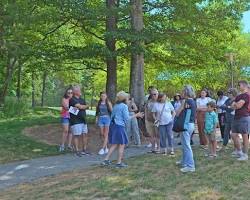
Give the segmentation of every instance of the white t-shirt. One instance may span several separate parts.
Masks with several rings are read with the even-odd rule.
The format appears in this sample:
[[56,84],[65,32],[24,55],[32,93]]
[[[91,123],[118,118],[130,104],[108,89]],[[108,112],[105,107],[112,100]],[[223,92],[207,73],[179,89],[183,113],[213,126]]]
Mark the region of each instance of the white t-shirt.
[[196,101],[197,104],[197,108],[207,108],[207,103],[212,102],[210,101],[214,101],[209,97],[204,97],[206,98],[198,98]]
[[[223,96],[220,100],[219,98],[216,103],[218,107],[219,107],[225,104],[225,103],[228,98],[227,96]],[[223,109],[218,108],[218,113],[222,113],[226,111],[221,110]]]
[[[173,120],[171,112],[175,111],[173,106],[170,102],[166,102],[165,105],[165,107],[163,111],[162,110],[164,106],[164,103],[160,103],[158,102],[156,103],[155,103],[152,109],[152,112],[156,113],[156,116],[159,121],[160,121],[160,125],[166,125],[168,124]],[[162,115],[161,114],[161,112],[163,112]],[[160,114],[161,115],[161,119],[160,116]]]

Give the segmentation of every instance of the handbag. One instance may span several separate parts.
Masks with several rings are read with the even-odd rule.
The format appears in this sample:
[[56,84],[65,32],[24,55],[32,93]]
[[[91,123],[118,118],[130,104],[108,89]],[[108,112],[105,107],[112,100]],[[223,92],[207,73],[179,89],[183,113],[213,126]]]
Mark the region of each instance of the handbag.
[[186,115],[186,109],[183,109],[179,115],[177,116],[176,117],[174,121],[173,130],[175,132],[182,132],[187,130],[184,128],[184,127]]
[[166,104],[167,103],[165,103],[162,109],[160,114],[159,119],[154,122],[154,126],[158,128],[160,125],[160,120],[163,114]]

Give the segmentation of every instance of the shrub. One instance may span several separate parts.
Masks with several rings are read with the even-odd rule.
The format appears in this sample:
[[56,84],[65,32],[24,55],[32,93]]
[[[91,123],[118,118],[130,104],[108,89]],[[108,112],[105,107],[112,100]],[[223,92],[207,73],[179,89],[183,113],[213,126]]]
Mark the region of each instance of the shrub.
[[29,108],[28,101],[23,98],[18,100],[16,97],[7,97],[6,96],[5,101],[3,108],[3,112],[6,117],[12,117],[21,116],[25,114],[29,111]]

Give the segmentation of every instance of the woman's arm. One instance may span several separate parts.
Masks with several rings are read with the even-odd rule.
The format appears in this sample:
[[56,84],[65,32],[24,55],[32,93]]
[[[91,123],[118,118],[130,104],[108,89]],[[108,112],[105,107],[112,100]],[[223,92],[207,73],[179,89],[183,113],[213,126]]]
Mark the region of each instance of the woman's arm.
[[66,110],[69,110],[69,105],[68,101],[64,98],[62,100],[62,105],[61,103],[62,107]]

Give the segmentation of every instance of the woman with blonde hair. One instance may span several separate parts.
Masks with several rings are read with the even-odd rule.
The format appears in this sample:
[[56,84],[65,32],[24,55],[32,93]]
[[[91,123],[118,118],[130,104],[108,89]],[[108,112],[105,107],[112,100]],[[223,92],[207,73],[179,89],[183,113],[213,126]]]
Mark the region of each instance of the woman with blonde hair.
[[125,145],[129,144],[128,143],[128,140],[126,130],[126,123],[128,122],[129,118],[142,117],[143,117],[143,113],[139,113],[132,115],[134,116],[129,116],[129,112],[128,108],[127,103],[129,96],[130,95],[123,91],[120,91],[117,95],[117,99],[116,103],[113,108],[111,115],[111,123],[109,133],[109,143],[111,146],[107,155],[102,163],[103,166],[107,166],[111,165],[111,161],[109,159],[110,157],[113,153],[116,148],[118,148],[118,153],[117,164],[114,166],[117,168],[122,168],[127,167],[127,164],[123,163],[122,164],[122,160],[124,152]]

